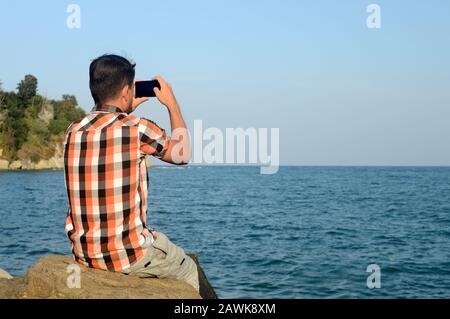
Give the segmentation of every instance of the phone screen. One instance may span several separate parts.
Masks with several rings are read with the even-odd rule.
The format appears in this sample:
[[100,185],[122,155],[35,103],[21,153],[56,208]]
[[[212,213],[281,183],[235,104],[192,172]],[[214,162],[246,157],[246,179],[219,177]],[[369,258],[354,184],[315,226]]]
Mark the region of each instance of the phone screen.
[[143,97],[155,97],[155,94],[153,90],[156,86],[159,90],[160,89],[160,85],[158,81],[159,80],[152,80],[148,81],[136,81],[135,84],[135,96],[136,98]]

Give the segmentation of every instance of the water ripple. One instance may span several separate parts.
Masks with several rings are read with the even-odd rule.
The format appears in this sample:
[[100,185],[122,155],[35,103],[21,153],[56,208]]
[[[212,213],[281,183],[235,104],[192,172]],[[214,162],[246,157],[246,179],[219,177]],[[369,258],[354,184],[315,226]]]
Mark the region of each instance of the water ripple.
[[[155,168],[149,172],[150,182],[148,225],[166,233],[171,239],[187,251],[197,251],[204,269],[220,297],[281,298],[382,298],[395,297],[414,298],[423,297],[450,298],[450,184],[450,168],[338,167],[282,167],[276,175],[267,178],[254,167],[205,167],[198,169]],[[67,202],[62,171],[40,172],[0,172],[0,266],[15,275],[23,274],[30,265],[45,254],[70,254],[70,247],[64,232],[64,222],[67,210]],[[366,288],[367,265],[377,263],[382,271],[382,289],[372,290]]]

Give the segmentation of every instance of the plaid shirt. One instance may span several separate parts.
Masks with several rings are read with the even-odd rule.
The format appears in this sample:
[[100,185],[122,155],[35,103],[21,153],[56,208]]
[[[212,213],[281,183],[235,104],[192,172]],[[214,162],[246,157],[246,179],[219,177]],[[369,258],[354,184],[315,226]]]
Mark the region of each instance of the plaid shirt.
[[112,106],[97,106],[80,121],[72,123],[67,130],[64,144],[65,182],[70,207],[66,219],[66,233],[70,240],[73,254],[76,261],[89,267],[115,271],[126,269],[144,255],[145,249],[141,247],[152,230],[146,226],[148,176],[145,161],[145,155],[162,157],[168,146],[165,131],[149,120],[126,114],[119,108]]

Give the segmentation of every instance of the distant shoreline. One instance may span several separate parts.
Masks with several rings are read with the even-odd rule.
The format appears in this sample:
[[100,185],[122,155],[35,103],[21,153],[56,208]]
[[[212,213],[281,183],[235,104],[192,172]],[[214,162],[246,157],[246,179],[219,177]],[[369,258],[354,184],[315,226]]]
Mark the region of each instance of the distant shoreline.
[[10,161],[0,158],[0,171],[28,171],[51,170],[60,170],[64,169],[64,160],[62,156],[58,154],[48,159],[42,159],[37,162],[32,162],[30,159],[26,159]]
[[[280,167],[288,167],[311,168],[350,168],[450,168],[450,165],[280,165]],[[227,164],[220,165],[202,164],[190,164],[186,166],[158,165],[153,165],[148,169],[161,168],[175,168],[182,169],[192,167],[198,168],[209,167],[219,168],[232,167],[249,167],[247,168],[255,167],[259,167],[259,165],[241,165],[237,164],[233,165]],[[62,171],[65,169],[62,167],[58,167],[54,167],[32,168],[24,167],[26,168],[20,168],[0,167],[0,172],[33,172],[56,171]]]
[[32,172],[49,171],[62,171],[65,169],[61,168],[51,168],[33,169],[4,169],[0,168],[0,172]]

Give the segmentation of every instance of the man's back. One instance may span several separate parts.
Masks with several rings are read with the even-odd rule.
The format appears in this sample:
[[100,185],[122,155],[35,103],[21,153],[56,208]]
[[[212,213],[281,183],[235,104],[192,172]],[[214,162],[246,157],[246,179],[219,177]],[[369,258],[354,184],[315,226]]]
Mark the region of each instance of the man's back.
[[191,150],[188,131],[170,84],[159,76],[153,78],[159,82],[160,88],[154,87],[153,91],[159,102],[165,106],[169,113],[172,138],[167,139],[165,131],[149,120],[129,115],[140,105],[147,101],[149,97],[135,97],[135,65],[125,58],[115,55],[104,55],[92,60],[89,69],[89,85],[95,105],[94,109],[80,121],[72,123],[67,130],[64,144],[65,182],[70,207],[66,219],[66,232],[71,242],[72,250],[75,260],[89,267],[121,272],[130,275],[142,277],[175,278],[183,280],[199,291],[198,273],[196,263],[186,254],[182,248],[176,245],[161,231],[156,232],[146,226],[147,196],[147,168],[144,160],[146,155],[153,155],[168,163],[180,165],[187,164],[190,159]]
[[72,249],[76,260],[89,267],[119,271],[126,268],[144,255],[145,250],[142,246],[150,232],[146,225],[147,195],[147,171],[144,159],[145,155],[162,156],[168,147],[165,132],[151,121],[126,114],[121,109],[110,106],[94,108],[82,121],[74,123],[68,128],[64,148],[65,178],[70,207],[66,221],[66,232],[72,243]]

